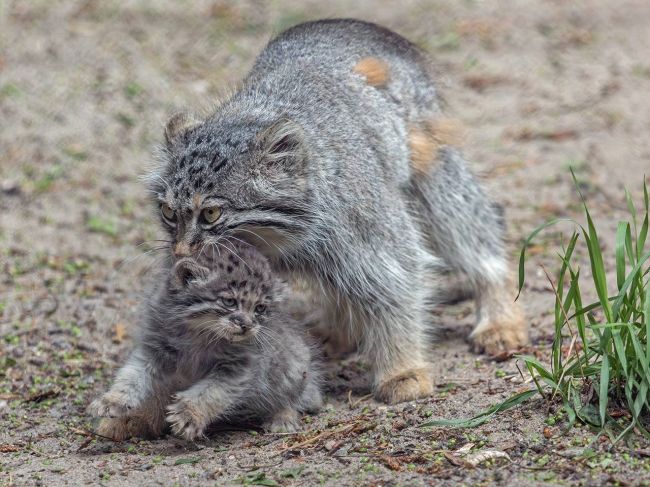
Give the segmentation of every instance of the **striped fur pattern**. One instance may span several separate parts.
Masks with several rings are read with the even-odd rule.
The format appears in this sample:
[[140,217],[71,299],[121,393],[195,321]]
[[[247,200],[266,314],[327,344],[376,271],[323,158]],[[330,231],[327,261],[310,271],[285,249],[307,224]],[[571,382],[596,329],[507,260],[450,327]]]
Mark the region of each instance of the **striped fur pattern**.
[[189,440],[202,436],[206,428],[215,421],[262,421],[270,431],[298,429],[300,412],[316,411],[321,405],[320,378],[314,351],[304,336],[303,327],[281,312],[282,286],[271,271],[267,260],[250,246],[236,243],[218,252],[201,254],[199,260],[183,259],[176,263],[171,274],[149,302],[149,308],[141,327],[137,344],[126,364],[119,372],[111,389],[91,405],[90,410],[94,415],[106,418],[100,426],[100,434],[118,439],[130,436],[157,436],[164,430],[164,423],[170,425],[173,433]]
[[[516,307],[508,287],[502,217],[476,181],[459,151],[450,145],[431,143],[425,164],[413,168],[415,150],[409,143],[409,130],[442,118],[427,54],[407,40],[383,27],[361,21],[332,19],[301,24],[277,36],[262,52],[239,89],[200,124],[191,126],[163,148],[160,167],[148,176],[154,204],[174,213],[175,223],[162,219],[172,241],[193,254],[208,248],[219,249],[238,239],[251,242],[270,258],[274,269],[310,281],[331,323],[365,351],[373,370],[377,398],[393,403],[429,394],[432,386],[430,371],[429,322],[430,305],[439,302],[439,268],[464,275],[472,288],[483,325],[472,337],[478,349],[496,352],[502,347],[519,347],[526,339],[524,320],[508,320],[516,339],[501,341],[501,318],[521,315],[503,312]],[[362,59],[380,60],[389,75],[378,87],[357,72]],[[210,223],[201,216],[206,207],[219,207],[220,219]],[[495,333],[494,341],[483,338]]]

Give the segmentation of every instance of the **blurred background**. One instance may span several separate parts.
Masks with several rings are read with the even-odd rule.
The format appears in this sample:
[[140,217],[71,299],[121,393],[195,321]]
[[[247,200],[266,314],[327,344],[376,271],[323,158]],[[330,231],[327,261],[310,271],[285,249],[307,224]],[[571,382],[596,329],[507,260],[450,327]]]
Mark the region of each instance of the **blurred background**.
[[[627,186],[638,197],[644,173],[650,172],[650,1],[495,0],[307,1],[169,1],[137,0],[33,1],[0,0],[0,413],[6,419],[12,399],[59,391],[38,401],[48,405],[48,417],[81,416],[89,395],[126,353],[143,281],[157,254],[158,223],[139,178],[153,161],[165,121],[174,112],[187,107],[205,115],[217,106],[219,98],[235,88],[267,41],[275,34],[296,23],[322,17],[356,17],[384,24],[426,49],[432,55],[448,115],[465,124],[465,153],[495,199],[506,207],[512,256],[528,231],[551,217],[574,215],[579,206],[568,169],[573,168],[596,216],[614,228],[618,214],[626,208],[621,188]],[[530,293],[524,297],[536,341],[547,335],[549,299],[540,304]],[[464,358],[471,357],[461,338],[448,347]],[[543,260],[552,258],[543,243],[531,251]],[[453,318],[468,327],[472,320],[469,310]],[[548,291],[541,274],[529,287]],[[32,431],[38,423],[20,422],[20,427]]]

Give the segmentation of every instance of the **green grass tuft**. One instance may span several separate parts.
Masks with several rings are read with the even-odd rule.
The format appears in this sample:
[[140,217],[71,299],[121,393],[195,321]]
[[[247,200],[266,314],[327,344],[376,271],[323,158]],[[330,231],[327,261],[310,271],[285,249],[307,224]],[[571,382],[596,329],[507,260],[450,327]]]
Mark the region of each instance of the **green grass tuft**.
[[[601,242],[590,213],[582,195],[586,226],[572,220],[560,219],[545,223],[532,232],[524,244],[519,260],[519,293],[523,288],[525,276],[524,268],[526,248],[541,231],[562,221],[572,221],[576,228],[566,246],[559,252],[560,268],[555,279],[547,275],[555,293],[554,336],[549,365],[543,364],[534,357],[520,355],[535,385],[534,389],[519,393],[472,418],[460,420],[440,420],[429,422],[424,426],[442,426],[471,427],[483,423],[499,412],[539,395],[549,402],[561,402],[570,427],[577,421],[603,429],[616,441],[633,431],[650,438],[647,427],[650,414],[650,348],[648,342],[650,331],[650,317],[649,252],[645,251],[648,232],[649,197],[647,187],[644,182],[643,213],[639,216],[628,192],[626,196],[630,216],[628,220],[619,222],[615,237],[615,251],[613,257],[616,268],[616,284],[608,283]],[[595,303],[584,304],[581,286],[581,270],[576,250],[581,247],[587,251],[591,273],[590,285],[599,299]],[[578,183],[572,170],[572,175],[579,193]]]

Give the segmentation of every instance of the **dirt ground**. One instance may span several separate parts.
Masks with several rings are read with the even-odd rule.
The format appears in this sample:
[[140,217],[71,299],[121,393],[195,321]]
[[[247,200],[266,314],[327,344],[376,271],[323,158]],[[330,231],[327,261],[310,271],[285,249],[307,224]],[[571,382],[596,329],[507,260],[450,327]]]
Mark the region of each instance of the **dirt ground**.
[[[514,359],[502,362],[470,353],[466,338],[474,316],[469,302],[443,310],[435,317],[442,331],[431,353],[436,363],[437,389],[430,399],[388,407],[372,401],[363,364],[355,359],[329,365],[326,408],[317,416],[305,417],[301,435],[266,434],[252,429],[217,431],[207,440],[191,444],[171,437],[158,440],[117,443],[92,436],[85,405],[104,389],[131,346],[132,325],[148,270],[155,264],[154,242],[160,233],[138,178],[151,162],[167,116],[184,106],[206,111],[241,78],[269,37],[294,23],[320,17],[352,16],[383,23],[430,50],[436,63],[448,114],[466,125],[465,152],[495,198],[506,207],[513,264],[523,238],[537,225],[554,216],[580,216],[580,206],[568,170],[573,167],[599,224],[611,231],[625,211],[624,186],[639,200],[643,176],[650,168],[650,3],[646,1],[541,1],[500,2],[496,0],[371,2],[223,1],[4,1],[0,3],[0,483],[6,485],[338,485],[650,485],[650,445],[636,437],[615,446],[583,426],[563,434],[563,417],[542,401],[533,401],[474,429],[420,428],[430,418],[465,418],[527,387]],[[522,299],[532,328],[533,352],[545,361],[552,337],[552,292],[538,264],[557,269],[553,250],[561,241],[557,230],[539,239],[528,266],[528,280]],[[468,462],[485,449],[508,453],[473,467]]]

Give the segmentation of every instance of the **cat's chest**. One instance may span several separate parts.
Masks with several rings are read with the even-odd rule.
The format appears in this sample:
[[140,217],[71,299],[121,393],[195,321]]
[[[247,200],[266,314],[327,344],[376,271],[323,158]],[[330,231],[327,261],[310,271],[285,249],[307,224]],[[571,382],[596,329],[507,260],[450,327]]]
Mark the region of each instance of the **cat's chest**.
[[238,347],[223,348],[215,347],[204,348],[196,347],[179,349],[176,355],[175,362],[170,369],[170,377],[177,386],[188,387],[209,375],[235,375],[242,372],[244,368],[250,365],[250,354],[245,350]]

